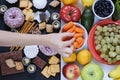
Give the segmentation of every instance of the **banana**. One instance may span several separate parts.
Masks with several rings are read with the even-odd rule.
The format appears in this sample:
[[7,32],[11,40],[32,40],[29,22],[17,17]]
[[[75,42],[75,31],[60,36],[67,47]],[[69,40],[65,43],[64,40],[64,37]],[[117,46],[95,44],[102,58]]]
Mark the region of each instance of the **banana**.
[[115,78],[117,79],[113,79],[116,80],[120,80],[120,78]]
[[[107,75],[111,78],[114,78],[115,79],[120,78],[120,65],[117,66],[117,67],[110,72],[109,71],[109,75]],[[120,80],[120,79],[117,79],[119,80]]]

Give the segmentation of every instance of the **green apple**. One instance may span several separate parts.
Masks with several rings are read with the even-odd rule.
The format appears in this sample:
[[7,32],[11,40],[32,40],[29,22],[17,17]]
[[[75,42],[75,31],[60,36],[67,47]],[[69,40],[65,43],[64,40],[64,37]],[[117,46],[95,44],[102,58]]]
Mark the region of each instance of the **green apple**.
[[82,70],[81,72],[81,76],[82,80],[103,80],[104,73],[100,66],[96,64],[90,63],[86,65],[85,65]]

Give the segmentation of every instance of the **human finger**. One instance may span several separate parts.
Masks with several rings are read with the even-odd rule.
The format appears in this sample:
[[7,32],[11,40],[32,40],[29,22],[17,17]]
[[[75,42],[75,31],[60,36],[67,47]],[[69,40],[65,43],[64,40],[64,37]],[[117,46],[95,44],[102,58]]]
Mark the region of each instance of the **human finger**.
[[69,40],[63,42],[65,47],[67,46],[71,46],[71,45],[75,40],[75,38],[73,38]]

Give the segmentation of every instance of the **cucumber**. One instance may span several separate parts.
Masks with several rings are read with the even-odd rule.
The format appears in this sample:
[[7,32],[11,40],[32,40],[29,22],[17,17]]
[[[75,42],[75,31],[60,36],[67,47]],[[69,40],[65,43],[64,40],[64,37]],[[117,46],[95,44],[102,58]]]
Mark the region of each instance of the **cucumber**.
[[116,0],[115,5],[115,10],[113,15],[112,16],[112,20],[114,20],[115,21],[120,19],[120,0]]
[[81,24],[85,27],[89,34],[90,29],[91,29],[94,22],[94,14],[91,8],[92,7],[89,7],[85,8],[82,14],[81,19]]

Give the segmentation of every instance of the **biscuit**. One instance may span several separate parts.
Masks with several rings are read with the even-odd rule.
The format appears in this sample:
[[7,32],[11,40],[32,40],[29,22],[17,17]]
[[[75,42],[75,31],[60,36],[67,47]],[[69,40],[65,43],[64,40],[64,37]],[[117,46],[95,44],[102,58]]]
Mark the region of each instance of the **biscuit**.
[[23,69],[23,65],[22,62],[15,62],[16,66],[16,70],[22,70]]
[[54,64],[56,65],[50,65],[50,69],[52,73],[59,73],[60,71],[60,65],[58,64]]
[[16,66],[14,60],[12,59],[9,59],[5,60],[5,62],[9,68],[12,68]]
[[33,5],[31,1],[28,1],[28,7],[27,5],[26,9],[30,9]]
[[49,78],[51,76],[47,73],[48,67],[47,65],[42,71],[41,74],[45,76],[47,78]]
[[19,8],[20,6],[20,8],[24,8],[28,6],[29,1],[27,0],[20,0]]
[[56,75],[56,73],[52,73],[51,70],[50,66],[49,65],[47,72],[48,74],[53,76],[54,78]]
[[58,64],[60,61],[58,57],[54,56],[52,56],[49,60],[49,62],[47,63],[52,64]]

